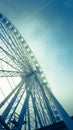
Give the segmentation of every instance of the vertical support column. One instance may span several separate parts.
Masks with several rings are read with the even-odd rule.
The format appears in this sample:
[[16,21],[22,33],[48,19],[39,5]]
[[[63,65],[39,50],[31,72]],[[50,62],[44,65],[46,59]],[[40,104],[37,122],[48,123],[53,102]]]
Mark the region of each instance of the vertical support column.
[[43,125],[39,114],[37,109],[35,101],[32,94],[31,94],[33,105],[34,109],[35,107],[35,112],[37,116],[39,121],[40,127],[43,127]]
[[30,117],[29,106],[29,101],[28,103],[28,107],[27,111],[28,115],[28,130],[31,130],[30,123]]
[[[52,93],[52,92],[49,91],[50,97],[51,95],[51,98],[55,105],[59,113],[62,118],[68,129],[69,130],[73,130],[73,121],[65,110],[58,101]],[[49,88],[47,89],[49,90]]]
[[42,93],[44,101],[45,101],[47,108],[48,114],[50,118],[50,122],[53,123],[57,122],[56,121],[55,117],[52,110],[50,106],[49,100],[48,100],[45,92],[43,87],[43,83],[42,86],[36,75],[35,76],[36,82],[40,85],[40,89]]
[[19,87],[17,91],[11,101],[8,105],[4,112],[3,112],[2,116],[4,120],[4,122],[7,117],[15,101],[20,91],[22,86],[23,86],[24,82],[22,80],[19,84]]
[[21,111],[18,121],[18,125],[16,129],[19,130],[21,130],[24,119],[25,113],[26,115],[26,110],[28,106],[28,103],[30,95],[28,91],[26,94],[26,97]]

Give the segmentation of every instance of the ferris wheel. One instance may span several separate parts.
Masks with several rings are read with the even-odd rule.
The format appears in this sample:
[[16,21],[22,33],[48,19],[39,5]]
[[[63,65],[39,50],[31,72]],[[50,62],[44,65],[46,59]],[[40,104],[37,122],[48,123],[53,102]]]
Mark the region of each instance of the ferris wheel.
[[59,112],[57,102],[51,91],[47,80],[36,58],[31,49],[23,37],[15,27],[4,15],[0,14],[0,93],[1,97],[0,106],[0,129],[3,130],[7,129],[8,130],[33,130],[41,128],[60,121],[62,118]]

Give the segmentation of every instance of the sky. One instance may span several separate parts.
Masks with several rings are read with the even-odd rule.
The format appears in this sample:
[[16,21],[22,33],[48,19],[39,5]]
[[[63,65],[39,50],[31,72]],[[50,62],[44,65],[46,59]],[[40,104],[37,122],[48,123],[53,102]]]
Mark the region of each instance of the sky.
[[73,0],[26,0],[0,0],[0,13],[4,14],[15,26],[23,36],[28,43],[36,57],[40,64],[47,78],[50,85],[51,89],[55,96],[62,105],[65,108],[69,115],[73,115]]

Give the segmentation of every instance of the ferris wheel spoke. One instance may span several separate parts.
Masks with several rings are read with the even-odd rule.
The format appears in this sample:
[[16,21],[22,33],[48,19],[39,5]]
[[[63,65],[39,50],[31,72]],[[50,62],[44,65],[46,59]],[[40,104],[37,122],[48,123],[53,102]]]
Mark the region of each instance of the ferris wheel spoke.
[[4,70],[0,70],[0,77],[17,77],[22,75],[23,77],[24,73],[20,71],[16,71]]

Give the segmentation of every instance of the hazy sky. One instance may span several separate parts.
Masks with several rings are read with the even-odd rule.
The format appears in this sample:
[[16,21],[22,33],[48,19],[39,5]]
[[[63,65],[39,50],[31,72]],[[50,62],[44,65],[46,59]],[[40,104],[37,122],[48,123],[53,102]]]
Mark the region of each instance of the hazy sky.
[[0,12],[4,14],[15,26],[23,36],[33,51],[39,62],[44,71],[52,90],[54,94],[58,99],[59,101],[67,111],[70,115],[73,115],[73,0],[0,0]]

